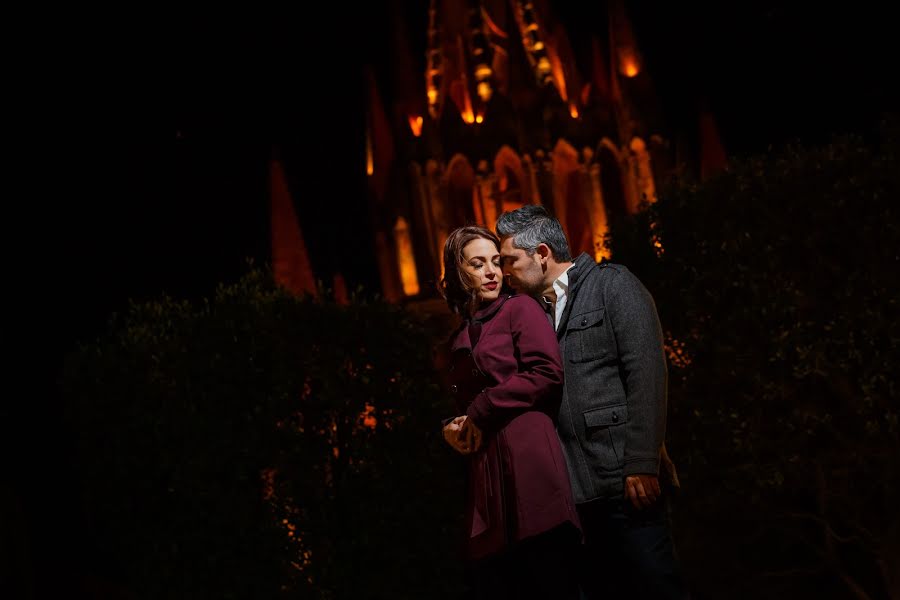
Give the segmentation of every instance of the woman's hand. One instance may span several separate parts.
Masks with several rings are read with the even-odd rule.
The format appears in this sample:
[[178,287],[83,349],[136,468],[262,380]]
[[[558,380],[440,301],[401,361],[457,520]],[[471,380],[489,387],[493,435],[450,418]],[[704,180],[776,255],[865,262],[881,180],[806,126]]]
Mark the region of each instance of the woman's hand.
[[458,416],[446,425],[444,426],[443,431],[444,440],[456,451],[462,454],[466,454],[462,447],[459,434],[466,419],[466,416]]
[[480,449],[482,441],[482,432],[471,419],[466,418],[462,424],[462,427],[459,436],[462,441],[463,448],[467,449],[467,453],[472,453],[476,452]]
[[446,442],[455,450],[461,454],[466,455],[476,452],[480,448],[482,436],[481,431],[464,415],[455,418],[443,428],[443,435]]

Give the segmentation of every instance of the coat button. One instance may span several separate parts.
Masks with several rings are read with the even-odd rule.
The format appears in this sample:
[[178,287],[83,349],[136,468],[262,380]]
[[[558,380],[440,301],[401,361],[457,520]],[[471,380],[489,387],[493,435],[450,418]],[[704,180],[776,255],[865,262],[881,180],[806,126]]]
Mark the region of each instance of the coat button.
[[584,326],[587,325],[587,319],[585,318],[584,317],[580,325]]
[[450,390],[451,394],[456,394],[458,389],[457,385],[454,384],[450,386]]
[[473,377],[477,377],[481,375],[480,371],[477,369],[472,369],[472,373]]
[[619,421],[617,413],[613,412],[612,415],[612,419],[613,423],[615,423]]

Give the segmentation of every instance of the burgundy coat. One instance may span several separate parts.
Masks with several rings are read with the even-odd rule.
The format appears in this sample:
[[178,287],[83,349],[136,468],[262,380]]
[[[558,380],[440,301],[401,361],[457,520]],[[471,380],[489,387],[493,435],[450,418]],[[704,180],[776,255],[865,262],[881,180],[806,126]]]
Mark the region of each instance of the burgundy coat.
[[478,312],[459,330],[452,342],[449,375],[450,390],[457,403],[458,414],[466,414],[484,433],[481,450],[470,457],[466,523],[468,535],[467,555],[474,560],[500,552],[510,544],[549,530],[567,522],[579,526],[566,465],[555,427],[561,399],[563,374],[556,335],[541,307],[529,296],[502,296]]

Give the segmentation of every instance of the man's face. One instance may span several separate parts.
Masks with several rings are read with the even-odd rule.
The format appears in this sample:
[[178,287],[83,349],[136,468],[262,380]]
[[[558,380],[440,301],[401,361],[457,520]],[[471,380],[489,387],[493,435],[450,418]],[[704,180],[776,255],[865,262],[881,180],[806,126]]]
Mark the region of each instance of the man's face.
[[502,239],[500,255],[503,273],[511,287],[518,292],[536,297],[541,295],[545,288],[544,281],[544,271],[541,264],[541,258],[538,252],[530,255],[524,250],[513,246],[513,236]]

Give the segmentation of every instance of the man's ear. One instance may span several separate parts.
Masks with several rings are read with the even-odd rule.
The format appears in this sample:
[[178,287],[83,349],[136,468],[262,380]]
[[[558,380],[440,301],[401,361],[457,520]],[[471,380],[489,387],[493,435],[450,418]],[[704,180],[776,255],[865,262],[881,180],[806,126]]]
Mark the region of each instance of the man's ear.
[[544,243],[540,243],[536,249],[537,254],[541,257],[541,263],[546,265],[547,261],[552,257],[552,252],[548,245]]

